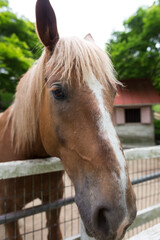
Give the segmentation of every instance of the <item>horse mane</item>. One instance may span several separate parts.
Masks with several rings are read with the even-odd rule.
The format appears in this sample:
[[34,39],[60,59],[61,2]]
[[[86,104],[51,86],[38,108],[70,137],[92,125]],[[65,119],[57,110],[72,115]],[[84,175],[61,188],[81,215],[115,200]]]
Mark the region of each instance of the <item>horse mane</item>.
[[85,82],[89,81],[89,77],[91,73],[95,75],[99,82],[100,81],[102,85],[106,85],[109,81],[116,90],[116,84],[120,84],[115,77],[115,72],[109,57],[105,52],[96,45],[93,41],[89,41],[75,37],[68,38],[61,38],[56,45],[53,54],[47,64],[46,69],[46,73],[48,77],[49,82],[52,76],[61,75],[60,80],[70,83],[76,79],[80,85]]
[[11,119],[12,124],[11,137],[16,151],[22,150],[27,148],[31,148],[36,140],[38,128],[39,128],[39,117],[41,94],[46,83],[45,79],[47,75],[48,82],[54,76],[60,75],[60,80],[68,83],[69,84],[74,81],[73,77],[77,79],[80,85],[89,80],[89,74],[93,73],[103,86],[109,83],[115,88],[118,83],[114,75],[114,70],[112,66],[111,62],[107,54],[105,53],[92,42],[87,41],[76,37],[71,38],[62,38],[58,41],[56,45],[53,53],[46,64],[46,51],[44,51],[42,55],[32,68],[22,77],[17,87],[14,103],[12,104],[8,121]]
[[44,69],[45,61],[46,57],[44,52],[37,62],[35,63],[21,79],[17,87],[14,101],[11,107],[10,114],[8,120],[8,122],[11,118],[11,141],[14,145],[15,151],[19,152],[19,150],[23,151],[24,148],[28,150],[33,147],[33,143],[36,141],[37,133],[39,125],[38,121],[39,117],[40,102],[42,90],[45,83],[44,76]]

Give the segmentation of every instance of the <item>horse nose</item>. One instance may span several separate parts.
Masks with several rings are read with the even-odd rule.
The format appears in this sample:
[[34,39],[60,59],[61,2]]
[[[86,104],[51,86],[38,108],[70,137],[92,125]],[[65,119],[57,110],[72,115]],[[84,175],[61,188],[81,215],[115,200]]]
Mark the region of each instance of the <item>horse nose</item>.
[[105,208],[100,208],[96,210],[95,217],[93,219],[94,223],[94,227],[96,228],[107,236],[109,232],[110,228],[108,218],[107,216],[109,212],[109,210]]
[[106,239],[106,236],[108,236],[107,240],[108,239],[112,239],[112,240],[116,239],[118,226],[119,224],[119,220],[120,220],[118,216],[116,216],[115,212],[108,208],[100,207],[101,208],[97,208],[95,211],[93,219],[93,224],[94,230],[96,230],[98,232],[102,239]]

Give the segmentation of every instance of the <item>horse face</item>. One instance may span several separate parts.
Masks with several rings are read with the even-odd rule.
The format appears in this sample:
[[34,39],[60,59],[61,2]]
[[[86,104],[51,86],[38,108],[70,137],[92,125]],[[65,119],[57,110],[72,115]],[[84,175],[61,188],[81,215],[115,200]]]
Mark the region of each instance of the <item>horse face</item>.
[[114,93],[115,90],[109,85],[109,91],[106,92],[96,78],[92,75],[93,79],[88,80],[88,84],[83,84],[80,88],[78,84],[68,85],[54,80],[49,83],[45,90],[46,100],[43,106],[41,119],[43,119],[41,126],[42,138],[46,151],[52,156],[56,155],[62,159],[64,167],[74,184],[76,193],[75,200],[77,204],[88,234],[91,236],[101,240],[108,239],[119,239],[123,234],[128,225],[130,225],[134,218],[136,213],[135,198],[131,184],[128,176],[127,169],[123,152],[120,142],[114,128],[112,121],[112,116]]
[[[37,30],[42,41],[46,47],[47,57],[44,76],[46,83],[42,93],[40,115],[40,130],[42,142],[47,153],[52,156],[59,156],[63,162],[64,167],[74,184],[76,193],[75,200],[77,204],[87,232],[90,236],[94,237],[98,240],[105,240],[120,239],[123,235],[126,229],[132,222],[136,214],[135,197],[128,175],[125,159],[121,145],[112,122],[113,103],[115,90],[103,73],[103,81],[105,80],[108,84],[103,84],[98,77],[96,69],[100,63],[101,54],[91,61],[91,55],[88,51],[92,46],[83,49],[80,42],[77,42],[77,47],[73,50],[71,43],[67,40],[69,48],[65,51],[63,49],[64,42],[59,46],[58,33],[56,26],[55,15],[48,1],[38,0],[37,5],[37,21],[43,17],[48,22],[37,24]],[[85,51],[90,66],[90,70],[94,69],[96,71],[82,71],[86,64],[85,58],[80,59]],[[81,51],[77,60],[74,53],[78,47]],[[66,65],[68,58],[72,59],[71,65]],[[82,60],[80,65],[78,75],[77,71],[80,60]],[[83,76],[83,81],[81,81],[80,72]],[[47,19],[46,12],[50,13]],[[99,67],[99,75],[101,72],[101,67]],[[45,8],[45,14],[42,13]],[[73,52],[71,57],[69,55]],[[70,66],[70,68],[65,67]]]

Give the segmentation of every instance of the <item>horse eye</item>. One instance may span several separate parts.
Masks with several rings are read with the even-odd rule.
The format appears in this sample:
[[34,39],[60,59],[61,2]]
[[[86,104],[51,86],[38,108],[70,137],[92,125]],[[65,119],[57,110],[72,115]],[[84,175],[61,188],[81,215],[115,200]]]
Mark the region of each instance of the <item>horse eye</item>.
[[66,99],[66,95],[61,85],[59,84],[55,84],[52,86],[52,90],[51,90],[53,95],[55,99],[62,100]]

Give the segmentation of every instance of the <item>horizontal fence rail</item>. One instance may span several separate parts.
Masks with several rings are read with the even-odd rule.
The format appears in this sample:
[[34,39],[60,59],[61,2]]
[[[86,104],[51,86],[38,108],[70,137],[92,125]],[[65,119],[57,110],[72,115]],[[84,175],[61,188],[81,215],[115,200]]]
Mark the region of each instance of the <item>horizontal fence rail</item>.
[[132,185],[134,185],[148,181],[155,179],[160,177],[160,172],[157,172],[157,173],[144,176],[144,177],[137,179],[131,181]]
[[74,202],[74,198],[72,197],[65,199],[61,199],[49,204],[46,204],[40,205],[33,207],[22,210],[17,210],[16,212],[0,215],[0,224],[2,224],[12,222],[22,218],[34,215],[38,213],[43,213],[41,212],[48,211],[54,209],[61,208],[59,207],[65,206]]
[[137,213],[136,219],[133,223],[129,228],[130,229],[132,229],[142,225],[154,219],[159,217],[160,215],[160,204],[158,204],[153,206],[152,206],[145,209],[141,210]]
[[130,161],[128,160],[146,159],[152,158],[156,158],[160,157],[160,146],[151,146],[153,147],[149,147],[137,148],[124,150],[124,152],[126,159],[126,160]]
[[[0,163],[0,179],[7,179],[11,178],[27,176],[32,175],[47,173],[64,170],[63,166],[60,159],[58,158],[52,157],[50,158],[36,159],[12,161],[10,162]],[[140,148],[130,149],[124,150],[124,155],[125,153],[126,160],[130,161],[131,160],[141,159],[150,158],[155,158],[160,157],[160,146],[156,146],[152,147]]]
[[6,179],[18,177],[30,176],[32,175],[48,173],[53,172],[65,170],[64,169],[60,159],[58,158],[52,157],[50,158],[36,159],[12,161],[10,162],[0,163],[0,179]]

